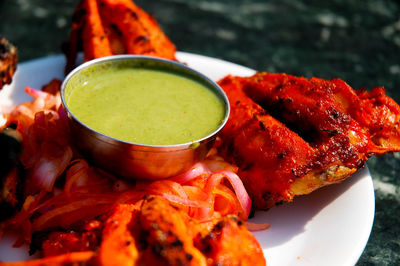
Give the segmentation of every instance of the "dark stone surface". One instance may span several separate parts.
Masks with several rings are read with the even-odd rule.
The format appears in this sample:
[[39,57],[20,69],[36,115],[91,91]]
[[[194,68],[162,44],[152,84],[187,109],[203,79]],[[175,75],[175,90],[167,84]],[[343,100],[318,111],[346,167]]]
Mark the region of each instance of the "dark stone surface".
[[[310,0],[273,0],[269,1],[255,0],[236,1],[230,0],[163,0],[153,1],[139,0],[135,2],[155,16],[167,34],[181,51],[191,52],[220,58],[247,66],[260,71],[281,72],[309,77],[314,76],[325,78],[340,77],[353,87],[370,89],[376,86],[384,86],[391,97],[400,103],[400,2],[393,0],[351,0],[347,1],[333,0],[326,1]],[[60,53],[60,46],[68,37],[71,14],[78,1],[15,0],[0,0],[0,33],[18,46],[20,61]],[[400,172],[400,154],[390,154],[379,158],[371,158],[368,163],[374,181],[376,200],[376,210],[374,226],[367,246],[357,265],[400,265],[400,180],[397,176]]]

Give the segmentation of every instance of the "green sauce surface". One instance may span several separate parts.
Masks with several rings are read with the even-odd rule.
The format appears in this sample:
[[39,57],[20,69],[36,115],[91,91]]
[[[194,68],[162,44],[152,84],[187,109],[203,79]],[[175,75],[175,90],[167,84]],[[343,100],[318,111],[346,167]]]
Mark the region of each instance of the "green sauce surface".
[[185,143],[197,140],[206,136],[218,128],[224,118],[226,110],[223,101],[210,89],[193,79],[166,71],[146,68],[126,68],[109,69],[92,75],[78,87],[72,89],[66,103],[69,109],[75,117],[89,127],[99,132],[117,139],[140,144],[157,145],[168,145]]

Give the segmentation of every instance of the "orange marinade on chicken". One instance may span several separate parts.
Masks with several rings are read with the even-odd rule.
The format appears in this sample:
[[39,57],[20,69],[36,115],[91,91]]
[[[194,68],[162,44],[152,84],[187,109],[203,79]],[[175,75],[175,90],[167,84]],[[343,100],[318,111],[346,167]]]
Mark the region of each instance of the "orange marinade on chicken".
[[78,51],[83,49],[85,61],[106,56],[121,54],[132,54],[154,56],[172,60],[176,60],[175,54],[176,50],[175,46],[164,33],[154,18],[139,7],[132,0],[82,0],[75,10],[73,18],[72,29],[68,43],[65,50],[67,61],[65,72],[68,73],[75,67],[75,63]]
[[307,142],[300,138],[297,134],[290,130],[283,124],[270,115],[261,107],[249,98],[242,90],[243,85],[242,80],[228,76],[219,83],[227,94],[231,105],[231,112],[230,117],[221,135],[224,144],[221,151],[223,156],[238,164],[239,168],[239,175],[243,181],[250,195],[253,199],[253,204],[257,208],[261,208],[266,204],[270,206],[274,205],[277,201],[288,200],[292,197],[288,188],[290,179],[295,179],[295,174],[292,170],[299,164],[306,164],[312,157],[314,151]]
[[[192,219],[177,206],[162,197],[151,196],[144,199],[141,204],[120,204],[115,207],[115,211],[105,222],[101,244],[95,262],[101,265],[217,265],[222,262],[226,265],[251,265],[266,265],[262,250],[256,239],[244,226],[242,221],[235,216],[218,219],[212,223],[201,223]],[[243,244],[244,248],[239,251],[233,247],[238,244]]]
[[136,229],[141,250],[141,256],[139,264],[148,265],[206,265],[206,258],[198,249],[194,247],[193,240],[196,225],[189,226],[190,220],[189,216],[174,205],[168,201],[160,197],[150,197],[144,200],[139,214]]
[[234,216],[228,215],[223,218],[214,225],[207,235],[200,237],[200,234],[196,239],[196,246],[206,255],[208,259],[207,261],[209,265],[246,265],[259,266],[266,265],[266,261],[263,257],[263,251],[258,242],[246,228],[241,220]]
[[222,133],[223,144],[221,151],[225,158],[239,166],[239,174],[252,198],[255,209],[267,209],[282,201],[291,201],[294,196],[308,193],[322,186],[341,181],[363,166],[368,157],[374,154],[380,155],[387,152],[400,150],[398,128],[400,108],[394,101],[385,95],[382,89],[377,88],[368,93],[363,90],[356,92],[344,82],[338,79],[326,80],[315,78],[310,79],[282,74],[258,73],[250,77],[235,77],[229,76],[218,82],[228,95],[231,107],[230,118]]
[[87,265],[194,265],[266,265],[262,249],[256,238],[250,233],[241,219],[234,215],[230,215],[207,222],[200,222],[189,217],[186,212],[177,205],[159,196],[148,196],[135,204],[127,203],[117,203],[108,213],[88,222],[82,223],[74,229],[63,231],[41,232],[33,239],[33,244],[46,256],[42,259],[30,261],[35,265],[46,262],[53,265],[62,265],[66,263],[83,262]]
[[135,243],[135,239],[130,231],[130,227],[132,226],[137,210],[133,204],[117,204],[113,213],[104,223],[104,229],[102,232],[102,238],[96,262],[100,265],[116,265],[120,266],[129,265],[135,265],[139,257],[139,252]]

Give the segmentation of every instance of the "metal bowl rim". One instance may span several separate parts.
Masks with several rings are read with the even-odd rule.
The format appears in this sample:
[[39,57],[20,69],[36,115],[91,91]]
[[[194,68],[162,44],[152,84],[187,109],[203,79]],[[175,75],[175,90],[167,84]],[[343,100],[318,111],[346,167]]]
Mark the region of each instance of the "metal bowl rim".
[[[93,59],[82,64],[73,69],[63,80],[60,91],[62,103],[68,115],[72,117],[79,124],[93,133],[101,136],[101,140],[112,144],[120,142],[125,144],[145,148],[157,148],[161,149],[165,148],[169,152],[173,152],[172,148],[179,150],[192,148],[194,144],[208,142],[210,138],[213,138],[224,127],[228,120],[230,113],[230,106],[228,97],[221,87],[215,82],[200,72],[179,62],[161,58],[152,56],[138,55],[128,55],[115,55]],[[188,70],[214,88],[224,100],[225,111],[225,115],[223,120],[219,127],[217,128],[209,134],[199,139],[192,141],[178,144],[158,145],[143,144],[121,140],[102,133],[89,127],[78,119],[69,109],[65,101],[64,94],[65,89],[68,82],[73,76],[89,66],[102,63],[106,61],[127,60],[127,59],[140,60],[157,61],[177,66]],[[111,141],[106,141],[108,139]]]

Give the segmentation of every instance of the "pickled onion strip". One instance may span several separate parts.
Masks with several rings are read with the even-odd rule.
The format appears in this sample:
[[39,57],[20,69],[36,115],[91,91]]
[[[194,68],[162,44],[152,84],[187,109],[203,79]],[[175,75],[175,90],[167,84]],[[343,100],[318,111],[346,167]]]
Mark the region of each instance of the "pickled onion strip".
[[85,199],[75,199],[74,201],[70,201],[66,204],[47,211],[33,222],[32,226],[34,231],[38,231],[50,228],[56,226],[60,226],[65,228],[74,222],[78,221],[85,218],[93,218],[93,212],[95,212],[95,215],[106,211],[105,205],[112,205],[116,199],[116,195],[110,195],[108,196],[100,194],[99,196],[95,197],[89,197]]
[[[231,165],[220,158],[222,157],[213,156],[213,159],[207,159],[199,163],[196,163],[188,172],[169,179],[178,183],[183,184],[193,181],[200,176],[205,174],[210,176],[206,180],[204,191],[208,198],[207,200],[213,205],[212,209],[215,210],[215,196],[217,194],[217,187],[223,180],[225,178],[229,181],[236,195],[236,197],[244,214],[243,218],[247,219],[251,208],[251,200],[247,193],[241,180],[234,171],[237,171],[237,167]],[[224,198],[228,202],[233,203],[230,195],[219,190],[221,197]],[[209,210],[199,211],[204,214],[209,212]],[[231,206],[234,204],[229,204],[227,205]]]
[[223,178],[227,178],[231,185],[234,190],[239,202],[247,217],[249,216],[251,208],[251,200],[241,180],[238,175],[230,171],[220,171],[215,173],[210,177],[210,179],[208,183],[207,182],[206,190],[209,191],[218,184],[222,182]]
[[78,159],[71,162],[71,166],[69,168],[66,172],[66,181],[64,187],[64,191],[68,193],[70,192],[74,184],[77,185],[81,185],[87,177],[87,170],[89,166],[88,165],[86,161],[82,159]]
[[196,186],[190,185],[191,186],[187,185],[183,186],[183,188],[186,192],[189,198],[195,200],[200,203],[203,203],[201,207],[202,208],[197,208],[193,207],[189,208],[188,212],[189,216],[203,222],[205,221],[209,221],[212,216],[215,215],[214,210],[213,201],[212,203],[209,199],[209,195],[205,193],[202,189]]
[[201,188],[194,186],[188,186],[184,185],[183,188],[190,199],[191,198],[195,198],[202,201],[206,201],[208,198],[208,194],[204,192]]
[[25,87],[25,92],[31,96],[36,99],[39,98],[46,98],[47,95],[48,97],[48,93],[47,93],[43,91],[37,90],[30,87]]
[[63,106],[64,105],[60,105],[59,109],[58,107],[58,112],[60,119],[66,122],[68,122],[68,116],[66,111]]
[[227,162],[221,157],[216,155],[213,155],[206,158],[206,159],[201,162],[209,169],[210,173],[214,173],[218,171],[224,171],[222,170],[230,171],[236,173],[237,173],[238,169],[238,167],[231,164]]
[[40,110],[55,108],[56,110],[61,104],[61,97],[58,96],[60,95],[53,95],[49,93],[39,90],[34,89],[30,87],[26,87],[24,91],[35,99],[32,103],[31,109],[36,112]]
[[186,192],[185,188],[178,183],[170,180],[164,180],[162,181],[156,181],[152,183],[145,188],[147,195],[158,195],[172,202],[174,202],[187,207],[204,208],[209,208],[209,203],[205,201],[199,200],[195,194],[191,194],[191,199]]
[[42,189],[44,189],[49,192],[52,191],[55,182],[58,177],[64,172],[68,165],[72,157],[72,152],[71,148],[67,146],[64,150],[61,155],[52,158],[47,156],[41,157],[38,162],[36,162],[33,173],[32,178],[36,180],[36,184]]
[[208,204],[205,202],[198,201],[189,199],[187,197],[187,199],[177,196],[164,193],[162,193],[158,195],[162,197],[163,197],[171,202],[173,202],[190,207],[203,208],[208,208]]
[[156,195],[167,194],[174,195],[174,194],[183,198],[188,198],[188,197],[185,191],[179,183],[169,180],[163,180],[161,181],[155,181],[149,184],[150,183],[141,184],[143,188],[137,187],[140,189],[144,189],[149,195],[153,194]]
[[204,163],[200,162],[198,163],[196,163],[191,169],[184,173],[177,176],[173,177],[170,179],[168,179],[176,182],[182,184],[186,183],[199,176],[203,174],[210,174],[212,173],[209,169]]
[[[224,216],[229,214],[233,212],[232,208],[235,206],[238,206],[238,202],[237,198],[235,194],[232,190],[225,186],[220,185],[216,188],[215,188],[213,193],[215,194],[214,203],[214,209],[222,215]],[[242,218],[246,218],[248,217],[244,217]]]

